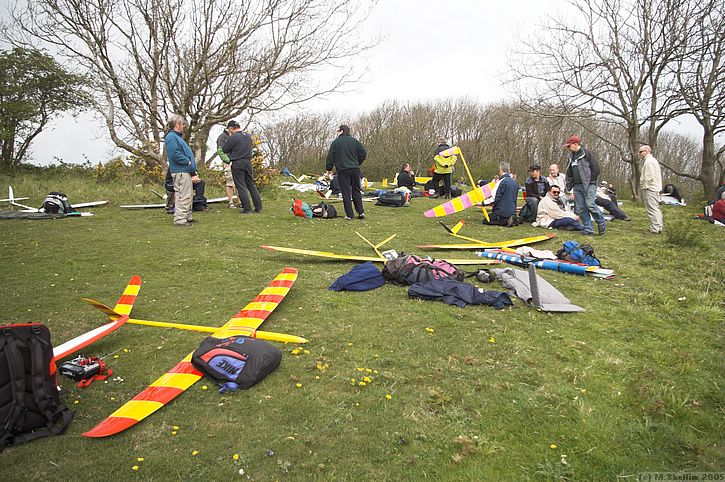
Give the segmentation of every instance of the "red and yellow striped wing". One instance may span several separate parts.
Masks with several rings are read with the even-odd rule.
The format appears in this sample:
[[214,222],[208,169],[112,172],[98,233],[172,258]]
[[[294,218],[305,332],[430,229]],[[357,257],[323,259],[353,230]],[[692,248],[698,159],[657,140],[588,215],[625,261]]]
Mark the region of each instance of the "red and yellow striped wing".
[[[194,384],[203,376],[191,363],[192,354],[189,354],[178,364],[154,382],[130,401],[125,404],[91,430],[82,435],[89,437],[104,437],[116,434],[138,423],[168,403]],[[231,329],[246,328],[253,331],[259,327],[284,298],[297,278],[298,272],[293,268],[285,268],[263,291],[211,336],[223,335]],[[122,297],[115,309],[121,306]]]

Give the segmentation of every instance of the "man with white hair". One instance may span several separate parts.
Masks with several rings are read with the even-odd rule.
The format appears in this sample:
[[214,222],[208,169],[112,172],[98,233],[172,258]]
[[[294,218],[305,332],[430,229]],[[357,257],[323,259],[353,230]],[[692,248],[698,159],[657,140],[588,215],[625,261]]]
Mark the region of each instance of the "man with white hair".
[[641,170],[640,181],[641,197],[646,209],[650,222],[650,226],[649,231],[654,234],[661,234],[663,227],[663,218],[659,206],[659,194],[662,189],[662,179],[660,167],[658,161],[651,155],[651,147],[647,145],[642,145],[639,149],[639,154],[643,162]]
[[169,119],[167,125],[168,131],[165,137],[165,146],[167,159],[173,182],[175,194],[175,207],[173,225],[181,227],[190,227],[195,220],[192,218],[193,184],[199,182],[200,178],[196,172],[197,166],[191,149],[182,136],[183,131],[187,124],[186,118],[174,113]]

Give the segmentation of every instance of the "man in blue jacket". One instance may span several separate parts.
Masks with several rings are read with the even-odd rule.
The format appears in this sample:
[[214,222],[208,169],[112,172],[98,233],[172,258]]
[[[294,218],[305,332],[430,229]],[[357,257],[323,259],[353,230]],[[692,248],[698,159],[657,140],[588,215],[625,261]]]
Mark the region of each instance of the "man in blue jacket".
[[517,181],[512,178],[510,172],[510,164],[507,162],[500,162],[500,169],[499,174],[500,180],[495,194],[492,212],[490,216],[490,223],[486,223],[484,218],[484,224],[500,225],[510,227],[518,224],[516,213],[516,206],[517,198],[520,186]]
[[167,160],[173,181],[176,198],[173,225],[181,227],[191,227],[194,221],[192,217],[193,185],[201,180],[196,173],[197,166],[191,149],[182,136],[183,131],[187,124],[185,118],[174,113],[169,119],[167,125],[168,131],[165,137],[165,145]]
[[572,134],[563,145],[569,150],[568,165],[566,172],[566,186],[567,190],[573,191],[576,214],[580,216],[584,230],[583,235],[594,235],[592,217],[597,224],[598,234],[603,235],[606,230],[606,222],[600,209],[596,204],[596,195],[597,183],[600,172],[600,166],[592,152],[582,146],[580,138]]
[[332,143],[329,149],[326,161],[326,168],[328,175],[332,175],[333,165],[336,170],[340,185],[345,213],[345,219],[352,220],[354,216],[353,205],[358,214],[359,219],[364,219],[364,212],[360,184],[361,174],[360,165],[366,158],[367,153],[362,143],[350,135],[350,128],[346,125],[341,125],[336,132],[338,136]]

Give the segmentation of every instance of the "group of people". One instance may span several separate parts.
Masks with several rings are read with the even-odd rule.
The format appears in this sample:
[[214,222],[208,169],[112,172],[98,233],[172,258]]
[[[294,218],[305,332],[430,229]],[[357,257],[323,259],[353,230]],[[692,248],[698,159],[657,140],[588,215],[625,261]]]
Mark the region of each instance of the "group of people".
[[[531,165],[525,184],[525,207],[535,224],[544,228],[574,230],[581,231],[583,235],[593,235],[595,222],[597,234],[602,235],[606,232],[606,220],[599,207],[606,209],[614,218],[626,221],[631,220],[618,206],[615,190],[605,181],[599,181],[600,167],[596,158],[590,150],[582,146],[580,137],[573,135],[563,145],[568,151],[566,172],[562,175],[557,164],[552,164],[549,169],[550,175],[545,179],[541,174],[541,165]],[[640,181],[642,196],[650,222],[649,231],[654,234],[661,234],[663,227],[663,221],[658,199],[662,186],[662,179],[659,163],[652,155],[650,146],[642,145],[639,149],[639,155],[643,162]],[[520,222],[516,212],[516,201],[520,185],[512,176],[509,163],[503,161],[500,165],[499,182],[495,197],[489,224],[513,226]],[[569,193],[569,199],[574,205],[574,212],[567,210],[564,193]]]
[[[540,164],[531,165],[525,184],[525,206],[536,225],[547,228],[581,231],[583,235],[593,235],[595,222],[597,234],[602,235],[606,232],[606,220],[599,207],[605,208],[615,219],[629,221],[629,217],[619,208],[614,189],[604,181],[599,182],[600,166],[594,154],[583,146],[579,137],[573,134],[563,145],[568,151],[566,172],[561,173],[557,164],[549,166],[549,177],[542,177]],[[253,144],[251,136],[243,131],[237,121],[231,120],[217,140],[217,153],[223,162],[229,207],[235,207],[232,194],[236,188],[242,214],[261,213],[263,205],[254,181],[252,164]],[[330,146],[326,160],[327,175],[336,179],[341,192],[346,220],[365,218],[360,185],[362,176],[360,166],[368,155],[362,143],[350,134],[349,126],[342,124],[336,131],[337,136]],[[195,185],[203,187],[192,151],[181,135],[187,124],[183,117],[173,114],[169,120],[167,133],[165,137],[166,153],[175,196],[174,226],[191,226],[193,190]],[[659,194],[662,188],[662,179],[659,164],[652,155],[650,146],[643,145],[638,149],[642,162],[640,183],[642,199],[650,221],[650,233],[661,234],[663,227],[662,213],[659,208]],[[512,174],[509,162],[501,162],[499,166],[499,180],[488,224],[510,226],[518,225],[517,199],[520,186]],[[438,185],[443,182],[442,196],[451,197],[451,174],[458,157],[446,151],[451,147],[442,139],[434,152],[433,183]],[[404,163],[398,177],[398,186],[414,190],[415,178],[409,163]],[[566,194],[574,207],[574,212],[567,209]]]
[[[237,121],[231,120],[217,140],[218,152],[223,162],[229,207],[235,207],[233,203],[233,192],[235,187],[240,202],[242,214],[261,213],[263,205],[253,177],[253,170],[251,162],[253,155],[253,144],[251,136],[241,130],[241,126]],[[165,146],[174,197],[173,222],[174,226],[189,227],[195,222],[192,213],[195,186],[203,189],[204,183],[198,175],[196,162],[192,150],[182,137],[184,129],[188,126],[186,119],[179,115],[171,115],[167,125],[168,131],[165,136]],[[247,194],[251,195],[251,204]]]

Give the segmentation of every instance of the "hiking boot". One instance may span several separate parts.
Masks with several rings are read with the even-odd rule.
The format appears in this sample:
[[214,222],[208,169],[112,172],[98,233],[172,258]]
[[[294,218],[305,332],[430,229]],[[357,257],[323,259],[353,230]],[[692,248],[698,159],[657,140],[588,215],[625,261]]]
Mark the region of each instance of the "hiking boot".
[[623,221],[631,221],[631,218],[628,216],[624,216],[626,217],[622,218]]
[[353,217],[345,216],[344,219],[347,220],[351,220],[355,219]]
[[358,219],[365,219],[365,215],[363,214],[359,214],[358,217]]
[[512,215],[512,216],[508,218],[506,225],[508,227],[512,227],[518,225],[518,221],[516,215]]
[[253,212],[250,210],[242,210],[244,209],[240,210],[240,214],[250,214]]
[[605,234],[606,230],[606,224],[604,223],[597,225],[597,231],[600,236]]

